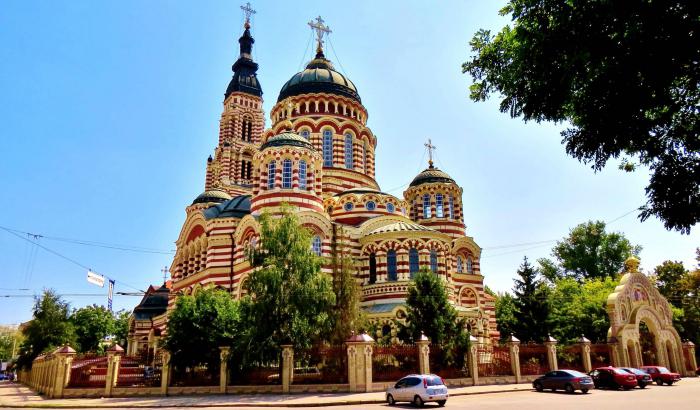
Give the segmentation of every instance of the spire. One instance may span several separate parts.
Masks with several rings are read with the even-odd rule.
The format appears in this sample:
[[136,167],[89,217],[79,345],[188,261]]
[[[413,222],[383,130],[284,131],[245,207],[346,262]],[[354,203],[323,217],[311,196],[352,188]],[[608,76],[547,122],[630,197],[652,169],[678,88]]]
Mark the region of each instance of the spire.
[[262,90],[256,75],[258,67],[258,64],[253,61],[252,56],[252,48],[255,41],[250,32],[250,16],[257,12],[251,8],[250,2],[240,7],[245,14],[244,32],[238,41],[240,49],[239,57],[232,67],[234,73],[233,77],[226,90],[225,99],[233,92],[243,92],[257,96],[262,96]]

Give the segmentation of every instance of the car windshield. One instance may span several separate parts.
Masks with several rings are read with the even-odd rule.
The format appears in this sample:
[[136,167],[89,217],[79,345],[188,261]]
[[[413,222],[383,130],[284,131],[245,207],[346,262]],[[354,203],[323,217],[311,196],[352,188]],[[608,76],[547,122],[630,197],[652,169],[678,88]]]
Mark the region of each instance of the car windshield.
[[426,376],[425,379],[427,383],[428,386],[438,386],[443,385],[442,379],[440,377],[436,376]]
[[616,368],[613,369],[613,370],[616,374],[623,375],[628,375],[629,373],[629,372]]
[[665,373],[663,374],[670,373],[670,372],[667,368],[663,367],[659,367],[658,369],[660,373]]
[[637,375],[645,375],[646,373],[634,368],[621,368],[624,370],[629,373]]

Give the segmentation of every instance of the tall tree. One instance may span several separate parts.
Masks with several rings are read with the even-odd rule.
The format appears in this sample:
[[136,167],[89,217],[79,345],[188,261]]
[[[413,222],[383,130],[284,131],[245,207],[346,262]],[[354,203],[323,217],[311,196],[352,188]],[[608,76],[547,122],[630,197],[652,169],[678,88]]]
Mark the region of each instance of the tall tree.
[[313,343],[328,338],[332,326],[331,309],[335,301],[332,278],[321,271],[321,259],[311,251],[311,233],[302,226],[291,208],[285,207],[278,218],[265,213],[260,218],[261,234],[258,248],[252,249],[250,257],[253,267],[248,280],[248,296],[242,300],[242,309],[246,322],[245,347],[249,359],[263,361],[278,360],[280,356],[280,344],[291,344],[297,349],[307,348]]
[[463,71],[470,74],[474,82],[470,89],[472,101],[484,101],[492,94],[501,95],[500,110],[525,120],[565,122],[571,125],[562,134],[567,153],[598,171],[611,159],[623,156],[622,169],[634,170],[633,160],[651,169],[650,183],[646,188],[647,202],[640,214],[642,221],[653,215],[661,219],[667,228],[689,233],[692,226],[700,220],[700,129],[700,64],[700,45],[696,37],[700,29],[700,3],[693,1],[635,0],[625,2],[570,0],[510,0],[500,13],[511,18],[512,23],[495,35],[487,30],[479,30],[470,42],[474,56],[463,65]]
[[112,335],[114,331],[114,320],[112,314],[107,308],[93,304],[93,305],[74,310],[70,318],[72,324],[75,331],[77,345],[75,347],[78,352],[101,352],[104,350],[102,343],[106,337]]
[[[332,329],[330,337],[331,344],[341,344],[350,336],[352,332],[358,332],[363,325],[363,319],[360,308],[360,288],[355,278],[355,268],[352,259],[346,254],[342,244],[333,243],[331,253],[331,263],[333,271],[333,291],[335,295],[335,301],[331,311]],[[342,231],[339,231],[337,236],[343,237]]]
[[16,327],[4,326],[0,326],[0,362],[4,362],[15,358],[22,341],[22,336],[20,331]]
[[228,292],[218,289],[204,289],[199,291],[194,295],[184,295],[178,297],[174,308],[169,316],[167,333],[164,341],[166,349],[171,352],[172,363],[177,367],[193,366],[205,363],[210,371],[216,371],[220,366],[219,346],[232,346],[235,337],[239,334],[240,318],[240,312],[238,302],[232,299]]
[[511,294],[506,292],[507,293],[496,294],[495,312],[498,329],[500,333],[501,340],[504,341],[512,334],[518,333],[518,323],[515,315],[516,309],[516,304],[515,300]]
[[75,335],[73,326],[69,319],[69,304],[62,299],[55,291],[48,289],[43,292],[42,296],[35,299],[32,319],[23,331],[25,338],[22,343],[18,360],[18,365],[23,368],[30,368],[33,360],[40,354],[65,344],[75,344]]
[[129,330],[129,319],[132,312],[125,310],[121,310],[114,313],[114,317],[113,338],[114,343],[118,344],[123,347],[126,347]]
[[685,290],[682,282],[688,273],[682,262],[666,260],[655,268],[654,273],[654,279],[657,287],[661,294],[665,296],[672,305],[678,308],[682,308]]
[[523,341],[539,341],[546,337],[548,332],[548,326],[547,322],[549,313],[548,292],[547,286],[538,278],[539,274],[538,270],[531,265],[526,257],[525,257],[517,272],[519,279],[514,279],[514,303],[515,305],[514,314],[517,324],[513,330],[516,336]]
[[567,237],[557,243],[552,250],[554,261],[545,258],[538,260],[543,276],[552,281],[564,277],[572,277],[579,280],[594,278],[616,277],[623,268],[625,260],[631,256],[640,254],[641,247],[632,245],[628,239],[621,233],[607,233],[605,223],[601,221],[589,221],[572,229]]

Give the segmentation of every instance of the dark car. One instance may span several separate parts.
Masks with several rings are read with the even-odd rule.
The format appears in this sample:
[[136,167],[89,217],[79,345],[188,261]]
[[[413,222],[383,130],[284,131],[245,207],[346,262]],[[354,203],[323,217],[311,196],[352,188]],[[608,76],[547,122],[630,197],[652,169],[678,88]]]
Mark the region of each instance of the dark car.
[[589,373],[592,378],[596,388],[607,388],[618,389],[621,387],[625,390],[629,390],[637,385],[637,377],[616,367],[609,366],[607,367],[601,367],[596,369]]
[[540,392],[546,389],[551,389],[553,392],[557,390],[564,390],[568,393],[573,393],[577,390],[581,390],[584,394],[594,387],[593,380],[588,375],[574,370],[564,370],[551,371],[533,381],[533,387]]
[[637,379],[637,383],[639,387],[643,389],[648,385],[652,383],[651,376],[647,373],[639,369],[626,367],[622,367],[621,369],[629,373],[634,375]]
[[658,366],[644,366],[640,369],[642,370],[650,375],[653,381],[654,381],[660,386],[665,383],[670,386],[681,379],[680,374],[669,371],[666,367]]

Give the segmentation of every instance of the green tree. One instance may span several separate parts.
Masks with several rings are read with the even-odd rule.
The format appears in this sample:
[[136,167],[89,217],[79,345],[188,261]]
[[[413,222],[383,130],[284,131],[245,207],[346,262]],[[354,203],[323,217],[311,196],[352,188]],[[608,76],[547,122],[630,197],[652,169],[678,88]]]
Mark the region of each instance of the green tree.
[[228,292],[218,289],[202,289],[194,295],[184,295],[177,298],[175,307],[169,315],[168,330],[164,342],[165,348],[171,352],[171,358],[173,365],[180,368],[206,364],[210,372],[215,372],[220,366],[219,346],[232,346],[234,338],[238,335],[241,318],[238,302],[232,299]]
[[102,343],[107,336],[111,336],[114,332],[114,319],[111,311],[104,307],[93,304],[93,305],[74,310],[70,318],[72,324],[76,335],[76,344],[75,349],[79,352],[103,352],[104,350]]
[[515,334],[518,329],[518,323],[515,315],[516,309],[515,300],[512,295],[506,292],[507,293],[496,294],[495,312],[498,329],[500,333],[500,337],[503,342],[512,334]]
[[523,341],[539,341],[546,337],[548,332],[548,328],[547,321],[549,312],[548,293],[549,288],[538,278],[539,274],[538,270],[531,265],[526,257],[525,257],[517,272],[519,279],[514,279],[514,316],[517,323],[512,330],[519,339]]
[[63,300],[55,291],[48,289],[43,292],[42,296],[35,299],[32,319],[23,331],[25,338],[21,346],[18,361],[18,365],[23,368],[30,368],[34,359],[40,354],[66,344],[75,345],[75,335],[73,326],[69,319],[69,304]]
[[472,101],[484,101],[492,94],[501,95],[500,110],[525,120],[565,122],[571,125],[562,134],[567,153],[598,171],[611,159],[625,156],[621,168],[632,171],[636,167],[629,161],[637,161],[651,170],[650,182],[646,188],[647,202],[640,215],[642,221],[653,215],[664,221],[666,228],[688,233],[700,218],[700,118],[697,108],[700,103],[700,49],[696,35],[700,30],[700,3],[692,1],[635,0],[626,2],[569,0],[510,0],[500,15],[510,16],[512,23],[493,36],[489,30],[479,30],[470,42],[474,56],[463,65],[463,71],[470,74],[474,82],[470,88]]
[[551,251],[555,261],[544,258],[538,260],[543,276],[552,281],[564,277],[572,277],[579,280],[594,278],[616,277],[623,268],[625,260],[631,256],[640,254],[641,247],[632,245],[628,239],[621,233],[607,233],[605,223],[601,221],[589,221],[572,229],[567,237],[557,243]]
[[9,361],[15,358],[22,341],[22,336],[20,331],[16,327],[4,326],[0,326],[0,362]]
[[345,254],[344,250],[338,250],[339,245],[334,242],[332,248],[331,263],[333,271],[332,282],[335,301],[331,311],[332,329],[330,337],[330,343],[340,345],[350,336],[352,332],[357,332],[363,327],[364,322],[360,307],[360,288],[355,279],[355,270],[352,259]]
[[328,338],[332,327],[331,310],[335,302],[332,277],[321,272],[321,259],[313,253],[310,246],[311,236],[308,230],[302,226],[290,207],[284,207],[280,218],[274,218],[265,212],[260,218],[261,231],[259,247],[251,250],[250,257],[253,267],[248,280],[248,294],[242,301],[242,310],[246,323],[243,344],[249,360],[266,362],[281,359],[280,345],[291,344],[297,349],[308,348],[312,344]]
[[671,304],[678,308],[683,308],[683,297],[686,290],[683,283],[684,279],[688,273],[682,262],[666,260],[655,268],[654,273],[654,279],[656,286],[662,295],[664,295]]
[[126,349],[128,335],[129,331],[129,320],[131,313],[126,310],[120,310],[122,311],[114,312],[113,318],[114,322],[113,331],[113,339],[114,343],[118,344]]

